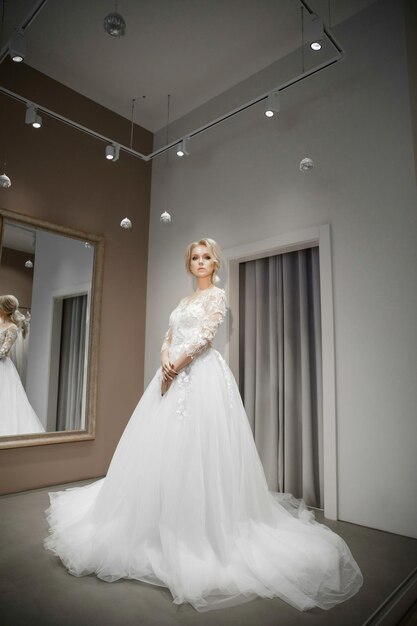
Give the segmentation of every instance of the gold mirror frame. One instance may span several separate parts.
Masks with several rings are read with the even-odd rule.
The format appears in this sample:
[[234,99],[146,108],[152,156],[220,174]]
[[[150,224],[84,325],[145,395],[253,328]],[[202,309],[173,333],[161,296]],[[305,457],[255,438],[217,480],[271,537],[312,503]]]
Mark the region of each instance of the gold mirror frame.
[[2,241],[4,220],[10,220],[14,222],[38,228],[48,232],[91,242],[95,248],[92,277],[92,292],[90,317],[91,323],[90,328],[88,352],[87,394],[85,429],[81,430],[63,431],[6,436],[0,437],[0,449],[73,442],[95,439],[99,347],[104,258],[104,237],[58,225],[29,216],[0,208],[0,245]]

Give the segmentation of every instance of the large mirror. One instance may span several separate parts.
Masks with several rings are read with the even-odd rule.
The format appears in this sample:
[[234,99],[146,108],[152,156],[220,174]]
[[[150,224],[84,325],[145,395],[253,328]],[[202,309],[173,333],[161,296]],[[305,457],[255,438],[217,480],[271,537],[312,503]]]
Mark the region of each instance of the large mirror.
[[98,345],[104,243],[102,237],[62,227],[0,209],[0,448],[55,443],[94,438],[95,427]]

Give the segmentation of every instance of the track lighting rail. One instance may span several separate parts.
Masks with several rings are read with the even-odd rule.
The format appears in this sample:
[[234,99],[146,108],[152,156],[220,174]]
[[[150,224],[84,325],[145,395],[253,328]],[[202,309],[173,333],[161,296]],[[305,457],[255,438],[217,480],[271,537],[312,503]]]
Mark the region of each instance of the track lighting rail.
[[[30,25],[38,15],[41,10],[46,4],[49,0],[38,0],[32,7],[30,11],[26,16],[20,23],[16,30],[21,30],[23,31],[30,26]],[[8,54],[9,50],[9,42],[7,41],[0,51],[0,65]]]
[[[217,118],[161,147],[147,155],[141,153],[112,139],[63,116],[1,86],[0,92],[27,105],[32,105],[44,114],[91,136],[110,144],[118,144],[120,150],[144,161],[149,161],[175,147],[180,143],[200,134],[268,98],[272,92],[281,92],[316,74],[342,60],[345,56],[345,51],[325,25],[323,31],[337,53],[326,61],[306,71],[278,86]],[[40,0],[35,7],[36,12],[26,23],[26,28],[48,0]],[[314,12],[306,0],[298,0],[310,17]],[[0,62],[4,58],[3,49],[0,54]]]

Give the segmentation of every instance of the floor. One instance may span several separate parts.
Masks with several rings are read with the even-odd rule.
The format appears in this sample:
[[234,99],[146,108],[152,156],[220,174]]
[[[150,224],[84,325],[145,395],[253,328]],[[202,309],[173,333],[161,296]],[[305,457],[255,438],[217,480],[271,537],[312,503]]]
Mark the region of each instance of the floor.
[[[175,626],[294,626],[362,626],[374,611],[417,565],[417,540],[348,523],[324,520],[321,512],[316,510],[316,519],[326,524],[346,540],[364,575],[364,586],[355,597],[329,611],[317,609],[306,612],[300,612],[278,599],[257,599],[237,607],[198,614],[190,605],[174,606],[169,590],[139,582],[124,580],[108,584],[92,576],[77,578],[69,575],[57,558],[43,548],[43,539],[48,532],[44,512],[48,505],[48,492],[93,481],[84,481],[0,497],[0,626]],[[411,609],[401,622],[401,626],[417,624],[417,613]]]

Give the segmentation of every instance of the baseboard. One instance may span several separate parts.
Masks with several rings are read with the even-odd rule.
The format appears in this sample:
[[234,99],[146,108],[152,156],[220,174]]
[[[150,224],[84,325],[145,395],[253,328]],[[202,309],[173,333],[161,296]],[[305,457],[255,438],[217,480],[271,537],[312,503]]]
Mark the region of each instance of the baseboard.
[[417,566],[379,606],[367,620],[361,626],[397,626],[401,620],[417,600]]

